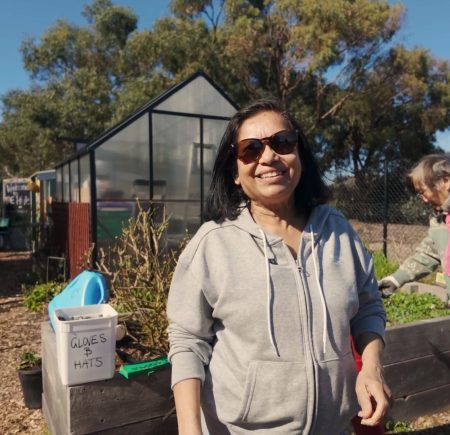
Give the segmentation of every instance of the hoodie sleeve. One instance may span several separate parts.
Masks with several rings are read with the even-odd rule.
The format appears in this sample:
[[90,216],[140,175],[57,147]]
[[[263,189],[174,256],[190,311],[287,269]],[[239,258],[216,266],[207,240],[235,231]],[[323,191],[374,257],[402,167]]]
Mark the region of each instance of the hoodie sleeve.
[[356,254],[355,262],[359,307],[358,311],[351,321],[351,329],[354,340],[361,334],[365,332],[372,332],[377,334],[384,340],[386,317],[385,310],[374,274],[374,265],[372,257],[370,256],[355,232],[355,250]]
[[203,382],[205,378],[204,366],[208,364],[211,356],[213,338],[214,340],[212,313],[212,309],[206,300],[201,286],[193,274],[186,258],[182,255],[177,265],[172,281],[169,293],[167,311],[169,322],[168,330],[170,349],[168,357],[172,365],[172,387],[177,383],[185,379],[196,378]]

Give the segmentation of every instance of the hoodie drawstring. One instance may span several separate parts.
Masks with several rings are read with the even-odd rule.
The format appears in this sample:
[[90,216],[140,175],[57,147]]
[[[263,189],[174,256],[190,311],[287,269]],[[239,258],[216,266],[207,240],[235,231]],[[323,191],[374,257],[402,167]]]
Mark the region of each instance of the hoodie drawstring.
[[264,256],[266,269],[266,279],[267,301],[267,321],[270,340],[273,348],[275,352],[278,357],[280,356],[275,342],[273,327],[272,314],[272,289],[270,273],[270,266],[268,257],[267,252],[267,241],[266,236],[263,230],[259,229],[262,237],[263,243]]
[[312,242],[312,253],[314,268],[315,273],[316,283],[320,296],[323,314],[323,337],[322,335],[323,352],[325,355],[326,351],[326,345],[328,332],[327,329],[328,321],[327,323],[328,316],[327,309],[325,301],[323,289],[320,283],[319,274],[316,257],[316,247],[314,241],[314,234],[312,225],[310,225],[310,231]]

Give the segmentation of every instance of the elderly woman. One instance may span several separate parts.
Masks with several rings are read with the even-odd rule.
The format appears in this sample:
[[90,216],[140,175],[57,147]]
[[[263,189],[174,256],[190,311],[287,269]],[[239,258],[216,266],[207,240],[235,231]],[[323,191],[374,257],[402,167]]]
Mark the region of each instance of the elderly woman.
[[[373,263],[356,234],[342,215],[326,205],[327,192],[311,153],[297,123],[276,101],[259,100],[240,111],[230,120],[219,149],[205,212],[207,222],[201,227],[181,255],[172,281],[168,304],[170,350],[169,357],[172,364],[172,381],[180,434],[245,434],[250,433],[337,434],[346,428],[351,418],[358,410],[358,400],[363,424],[376,425],[387,411],[389,391],[383,380],[380,358],[383,346],[385,315],[373,273]],[[363,360],[363,369],[356,374],[350,340],[352,335]]]
[[450,246],[448,246],[448,228],[450,224],[450,154],[431,154],[424,157],[413,167],[408,175],[408,179],[414,189],[422,200],[433,207],[434,211],[430,218],[430,224],[428,234],[419,245],[413,255],[406,259],[396,272],[392,275],[384,278],[380,281],[379,286],[383,296],[387,297],[404,284],[421,278],[436,270],[442,264],[447,290],[450,296]]

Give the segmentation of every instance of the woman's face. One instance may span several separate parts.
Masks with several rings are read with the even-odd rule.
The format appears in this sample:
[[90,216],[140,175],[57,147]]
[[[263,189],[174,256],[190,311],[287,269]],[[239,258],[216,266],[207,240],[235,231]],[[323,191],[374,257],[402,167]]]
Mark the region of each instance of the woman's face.
[[414,184],[415,189],[418,194],[423,201],[428,204],[432,205],[436,210],[440,210],[447,199],[449,195],[450,183],[450,178],[444,177],[432,188],[429,187],[422,182],[418,182]]
[[[235,183],[240,186],[251,201],[266,206],[282,206],[289,203],[294,199],[293,195],[301,176],[302,168],[296,145],[291,153],[282,155],[274,152],[266,140],[262,155],[255,162],[245,163],[237,158],[237,173],[235,177]],[[268,138],[278,132],[292,129],[286,119],[276,112],[268,111],[256,114],[244,121],[237,133],[236,144],[245,139],[254,138],[259,139]]]

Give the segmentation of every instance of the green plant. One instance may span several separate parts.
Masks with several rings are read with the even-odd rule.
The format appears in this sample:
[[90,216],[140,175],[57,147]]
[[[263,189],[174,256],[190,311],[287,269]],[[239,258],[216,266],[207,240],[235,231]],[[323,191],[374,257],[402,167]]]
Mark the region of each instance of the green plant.
[[42,361],[40,356],[33,352],[25,352],[21,355],[20,360],[20,362],[17,367],[20,370],[22,370],[40,366]]
[[374,263],[374,267],[375,277],[379,280],[393,273],[398,269],[399,265],[397,262],[391,261],[386,257],[382,251],[374,251],[372,255]]
[[33,311],[41,311],[44,307],[53,297],[61,292],[67,284],[58,282],[49,282],[47,283],[43,283],[37,284],[33,286],[22,286],[22,290],[24,294],[24,303],[27,308]]
[[445,303],[435,296],[428,293],[409,293],[396,292],[390,297],[384,300],[383,299],[388,321],[388,326],[407,323],[419,320],[441,317],[450,315],[450,308],[447,308]]
[[393,433],[391,434],[398,433],[409,432],[412,430],[410,425],[408,422],[402,421],[396,421],[398,422],[391,421],[387,421],[385,425],[385,430],[386,428],[387,433]]
[[111,302],[119,312],[128,313],[125,321],[129,337],[133,336],[144,354],[144,358],[168,353],[166,305],[168,293],[177,258],[178,250],[171,250],[166,247],[166,232],[169,220],[165,218],[157,219],[156,211],[142,209],[138,202],[138,212],[136,218],[130,219],[108,253],[100,249],[97,265],[100,271],[108,277],[111,296]]

